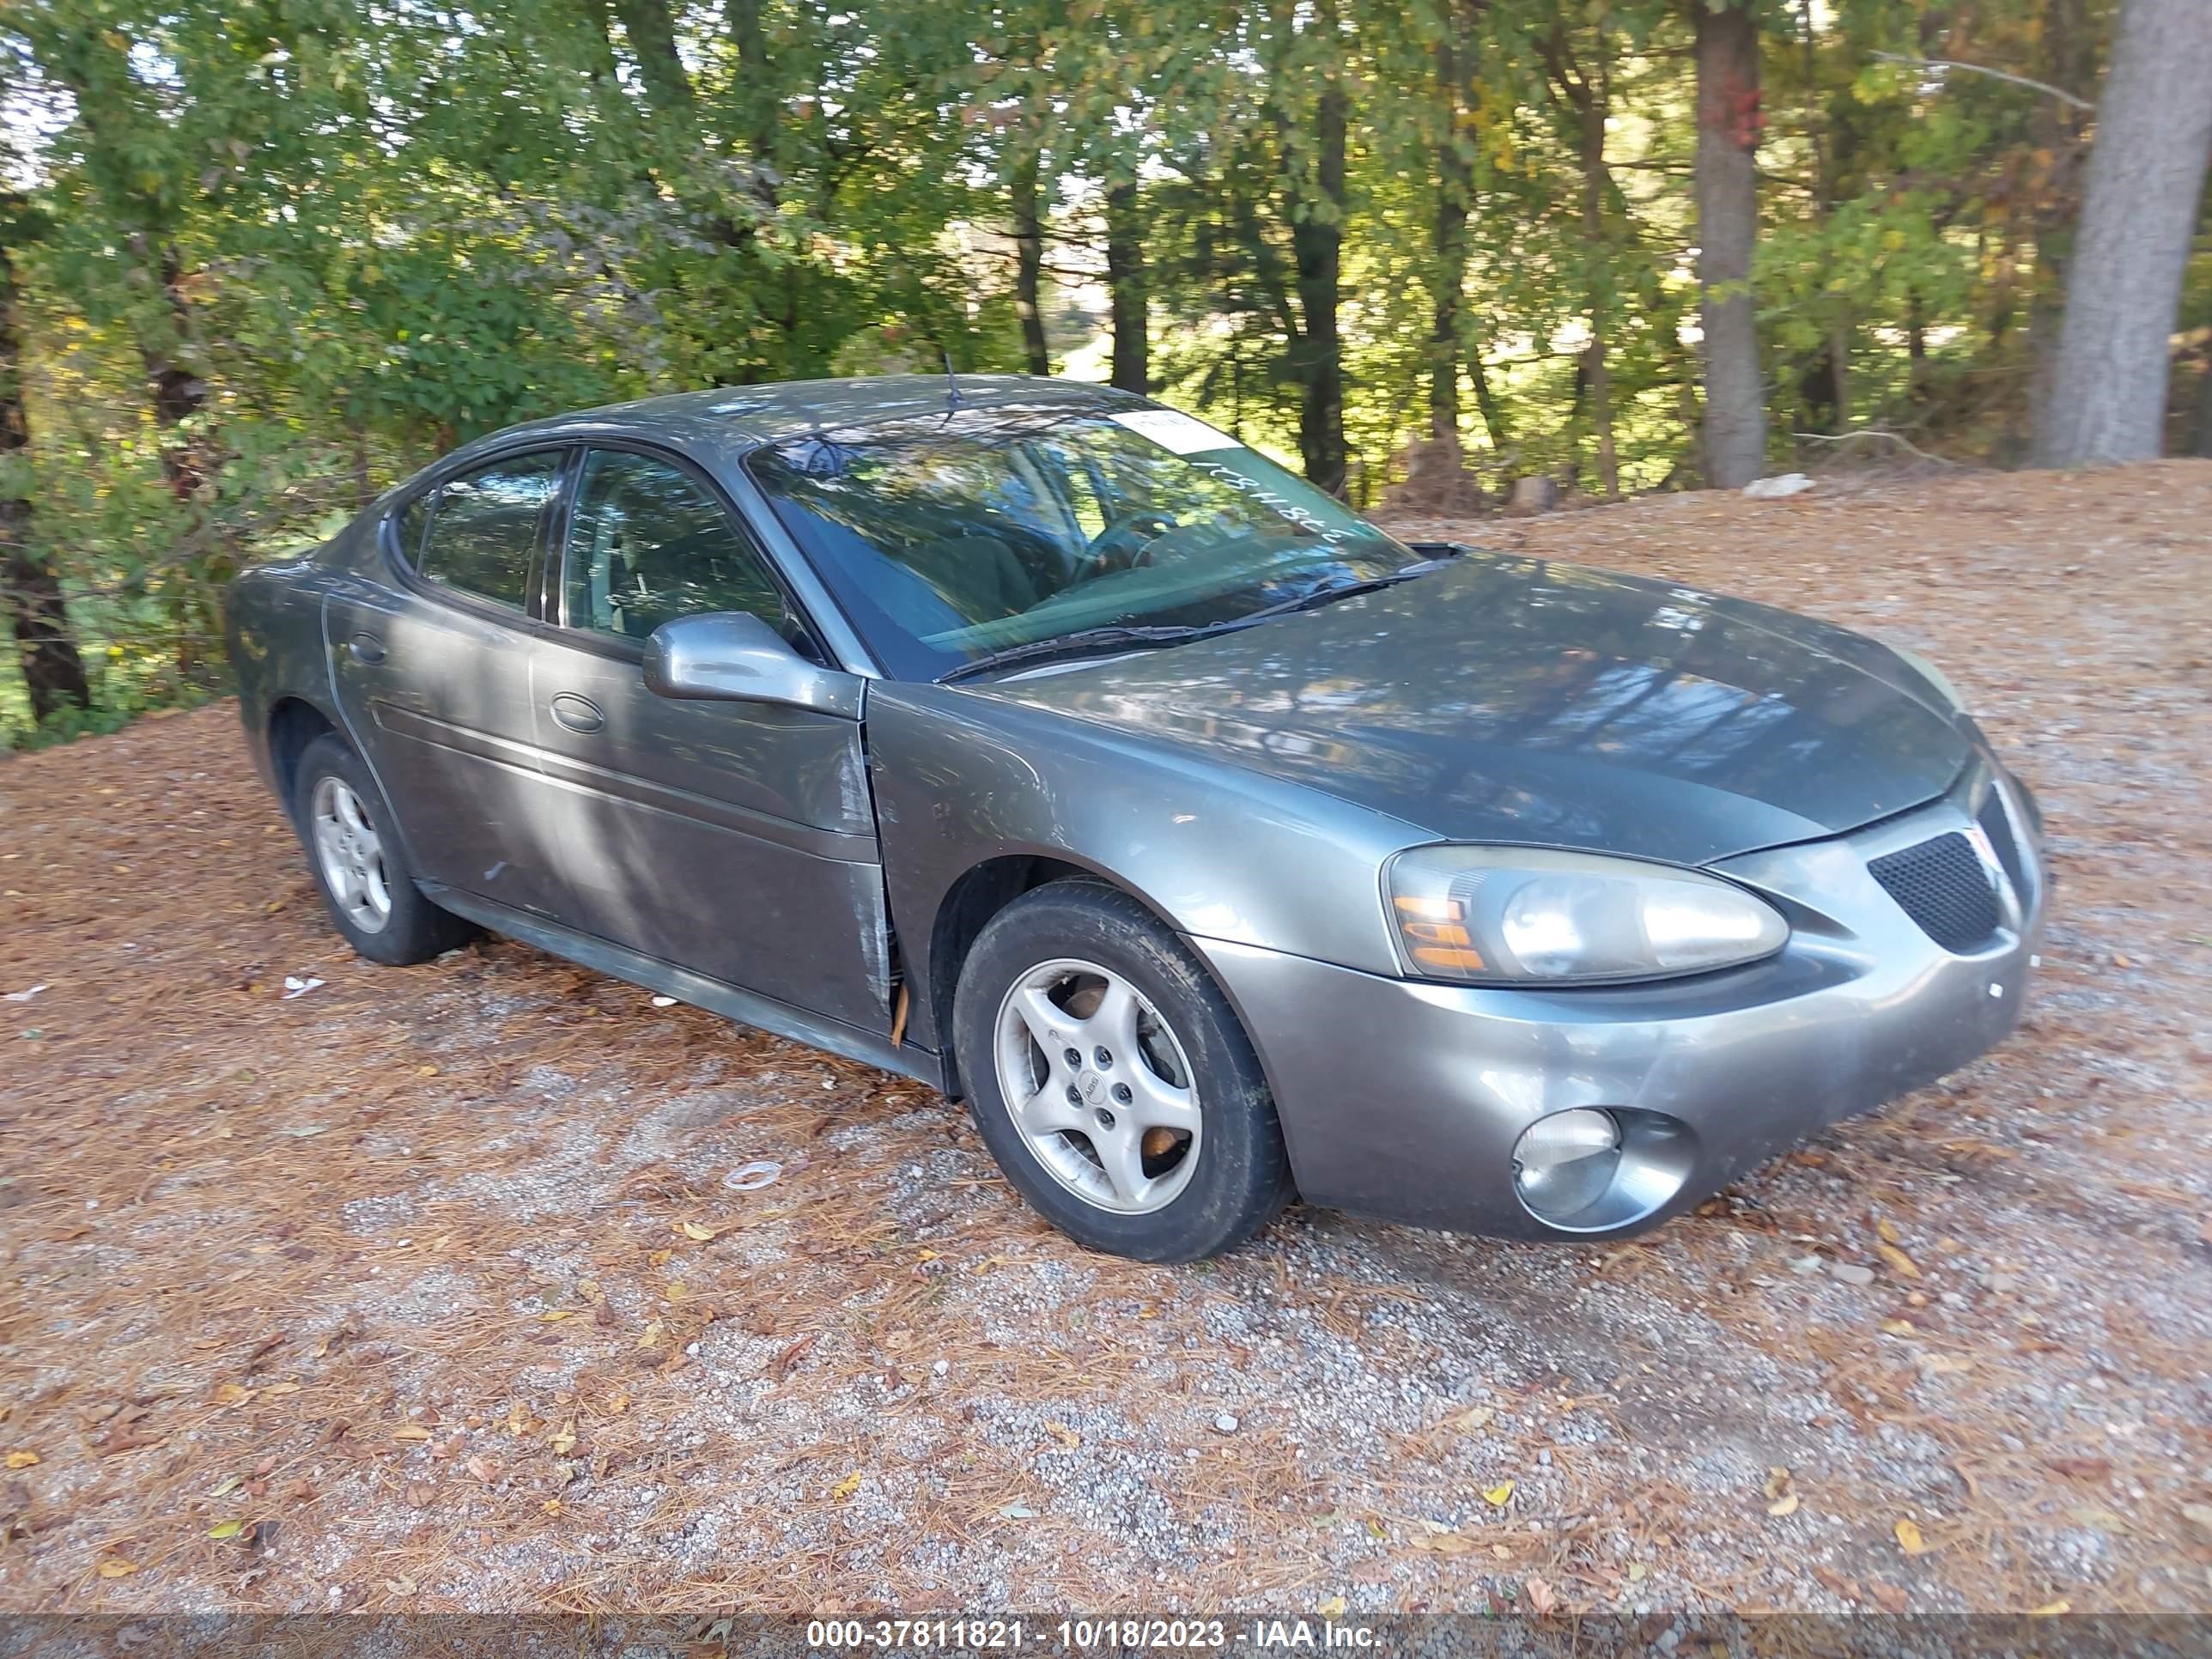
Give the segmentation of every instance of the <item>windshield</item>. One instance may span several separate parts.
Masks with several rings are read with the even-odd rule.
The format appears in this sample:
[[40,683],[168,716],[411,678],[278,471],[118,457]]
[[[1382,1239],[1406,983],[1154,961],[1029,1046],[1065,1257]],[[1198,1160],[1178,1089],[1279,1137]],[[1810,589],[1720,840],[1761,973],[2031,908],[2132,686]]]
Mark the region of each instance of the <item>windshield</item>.
[[1167,410],[993,406],[817,433],[755,452],[750,467],[784,525],[808,554],[884,666],[899,678],[932,678],[985,655],[1093,628],[1122,625],[1205,627],[1330,586],[1388,577],[1420,557],[1316,489],[1204,423]]

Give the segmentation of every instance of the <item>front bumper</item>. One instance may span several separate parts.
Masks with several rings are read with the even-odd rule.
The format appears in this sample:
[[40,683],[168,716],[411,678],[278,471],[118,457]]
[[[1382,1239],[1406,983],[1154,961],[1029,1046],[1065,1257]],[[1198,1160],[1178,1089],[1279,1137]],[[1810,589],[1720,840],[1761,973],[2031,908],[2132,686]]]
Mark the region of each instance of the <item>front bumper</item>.
[[[1393,979],[1224,941],[1194,939],[1253,1036],[1269,1079],[1300,1190],[1309,1202],[1407,1223],[1523,1239],[1623,1236],[1654,1226],[1823,1127],[1936,1079],[1987,1050],[2017,1024],[2041,930],[2046,885],[2034,806],[2018,784],[1979,764],[1945,799],[1846,836],[1741,856],[1711,867],[1776,902],[1793,925],[1791,941],[1778,956],[1747,967],[1649,986],[1546,991],[1468,988]],[[1869,860],[1949,831],[1969,831],[1991,789],[2002,788],[2014,833],[1997,883],[2003,923],[1985,945],[1958,954],[1938,946],[1867,870]],[[1591,1225],[1554,1225],[1522,1206],[1513,1178],[1513,1147],[1536,1119],[1573,1108],[1606,1109],[1656,1132],[1660,1169],[1632,1194],[1591,1210]]]

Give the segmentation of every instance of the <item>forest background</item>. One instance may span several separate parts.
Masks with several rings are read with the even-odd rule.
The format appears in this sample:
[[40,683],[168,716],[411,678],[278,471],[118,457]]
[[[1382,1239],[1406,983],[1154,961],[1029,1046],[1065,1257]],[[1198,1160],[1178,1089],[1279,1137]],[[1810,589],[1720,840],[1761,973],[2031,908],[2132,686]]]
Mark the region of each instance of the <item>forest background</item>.
[[1364,507],[1386,497],[1469,517],[1498,507],[1516,479],[1547,478],[1570,504],[1879,457],[2002,467],[2212,453],[2212,234],[2203,186],[2212,138],[2212,3],[2166,0],[1033,0],[963,8],[897,0],[7,0],[0,51],[0,747],[64,738],[220,692],[221,587],[243,563],[320,537],[444,447],[519,419],[668,390],[898,369],[1049,372],[1113,381],[1204,415]]

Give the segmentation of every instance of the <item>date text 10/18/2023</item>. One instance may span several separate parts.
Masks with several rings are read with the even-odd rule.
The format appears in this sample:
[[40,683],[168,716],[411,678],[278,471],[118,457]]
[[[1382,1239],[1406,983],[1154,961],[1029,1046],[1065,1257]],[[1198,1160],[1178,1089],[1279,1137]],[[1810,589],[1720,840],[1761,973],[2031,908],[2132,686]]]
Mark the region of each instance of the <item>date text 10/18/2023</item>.
[[1041,1621],[974,1618],[834,1620],[809,1621],[806,1641],[813,1648],[981,1651],[1035,1648],[1079,1652],[1097,1649],[1216,1650],[1239,1646],[1260,1650],[1365,1650],[1376,1645],[1376,1633],[1370,1626],[1326,1620],[1264,1619],[1235,1624],[1218,1619],[1150,1619],[1127,1617]]

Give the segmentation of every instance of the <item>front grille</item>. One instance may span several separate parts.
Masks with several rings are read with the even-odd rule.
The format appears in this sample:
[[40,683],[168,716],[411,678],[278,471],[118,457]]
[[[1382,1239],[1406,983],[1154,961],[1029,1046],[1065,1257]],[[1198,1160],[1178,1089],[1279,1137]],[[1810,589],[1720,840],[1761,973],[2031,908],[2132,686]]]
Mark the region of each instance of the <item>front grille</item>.
[[1950,952],[1963,952],[1982,945],[1996,932],[2002,921],[1997,896],[1984,863],[1964,833],[1948,832],[1870,861],[1868,869],[1903,909],[1935,942]]

